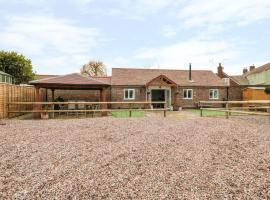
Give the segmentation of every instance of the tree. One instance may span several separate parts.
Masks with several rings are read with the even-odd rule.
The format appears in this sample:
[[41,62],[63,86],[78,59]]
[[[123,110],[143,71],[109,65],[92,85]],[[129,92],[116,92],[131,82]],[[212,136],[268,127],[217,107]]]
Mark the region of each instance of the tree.
[[26,83],[34,78],[33,68],[32,67],[31,60],[26,58],[24,56],[13,51],[9,52],[10,51],[0,51],[0,70],[13,76],[16,84],[25,83]]
[[87,75],[95,77],[96,76],[106,76],[107,72],[106,74],[106,68],[103,62],[99,61],[88,61],[90,62],[82,66],[81,70],[81,74],[83,75]]

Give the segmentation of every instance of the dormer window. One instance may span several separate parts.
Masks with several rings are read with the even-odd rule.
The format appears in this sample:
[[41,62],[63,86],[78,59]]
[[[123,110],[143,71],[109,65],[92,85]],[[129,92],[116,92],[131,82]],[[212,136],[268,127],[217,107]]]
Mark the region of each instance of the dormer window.
[[222,79],[225,86],[230,86],[230,78],[224,78]]

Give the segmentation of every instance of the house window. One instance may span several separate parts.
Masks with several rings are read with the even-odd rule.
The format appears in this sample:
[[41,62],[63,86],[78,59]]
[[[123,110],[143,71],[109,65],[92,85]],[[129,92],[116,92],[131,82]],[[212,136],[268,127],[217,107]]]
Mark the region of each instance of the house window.
[[230,86],[230,78],[223,78],[223,82],[225,86]]
[[193,99],[193,90],[191,89],[184,89],[183,92],[183,99]]
[[124,100],[134,100],[135,98],[135,89],[124,89]]
[[219,99],[219,90],[217,89],[210,89],[209,92],[209,99]]

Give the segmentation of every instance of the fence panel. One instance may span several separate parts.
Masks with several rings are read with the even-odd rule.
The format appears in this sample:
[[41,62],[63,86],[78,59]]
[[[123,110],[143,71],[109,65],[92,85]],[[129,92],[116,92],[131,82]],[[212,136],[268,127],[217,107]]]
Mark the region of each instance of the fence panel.
[[[0,119],[7,118],[8,116],[8,109],[17,110],[22,109],[20,106],[22,105],[8,105],[8,103],[15,102],[31,102],[35,99],[34,98],[35,91],[33,86],[23,85],[16,85],[4,83],[0,83]],[[23,105],[23,109],[28,110],[32,109],[32,107],[30,106]],[[20,115],[20,113],[14,113],[10,114],[13,115],[10,117],[15,117]]]

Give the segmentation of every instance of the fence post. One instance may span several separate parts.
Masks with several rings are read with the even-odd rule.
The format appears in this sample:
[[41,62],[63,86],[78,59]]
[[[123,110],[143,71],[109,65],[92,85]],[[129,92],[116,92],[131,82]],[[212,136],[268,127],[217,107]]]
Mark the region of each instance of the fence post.
[[227,101],[226,106],[226,111],[227,109],[226,115],[226,119],[230,118],[229,117],[229,105]]
[[166,117],[166,109],[164,109],[164,117]]
[[132,115],[131,110],[131,103],[129,103],[129,117],[133,116]]
[[268,114],[269,112],[269,118],[268,116],[269,120],[269,125],[270,123],[270,105],[269,103]]

